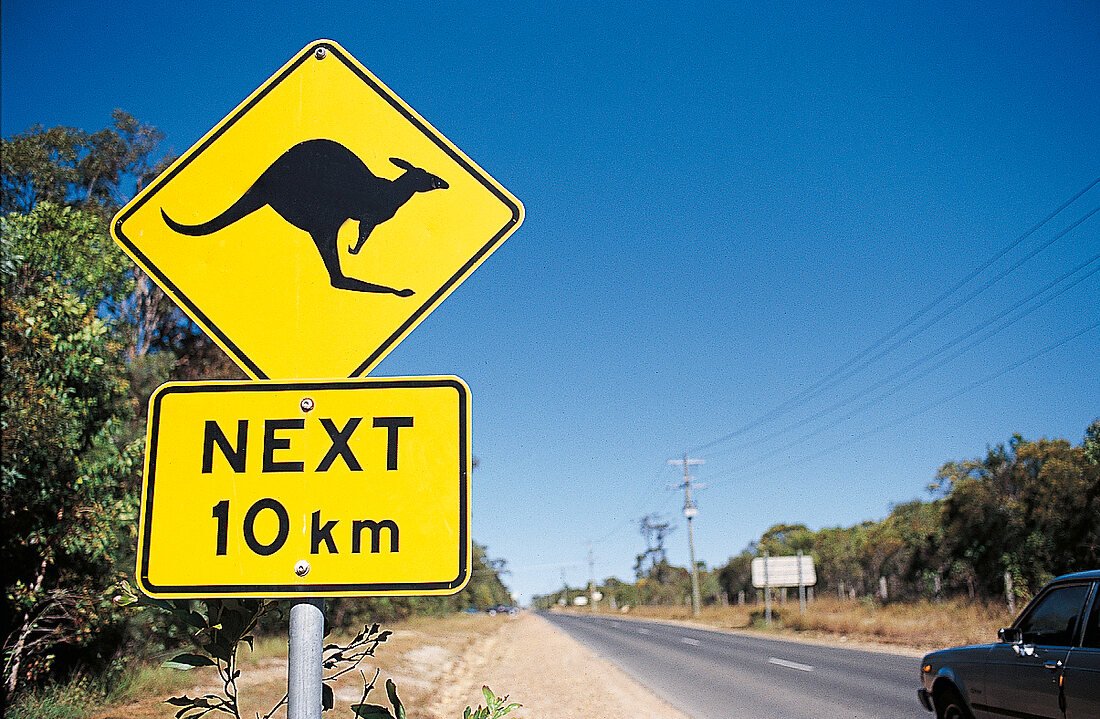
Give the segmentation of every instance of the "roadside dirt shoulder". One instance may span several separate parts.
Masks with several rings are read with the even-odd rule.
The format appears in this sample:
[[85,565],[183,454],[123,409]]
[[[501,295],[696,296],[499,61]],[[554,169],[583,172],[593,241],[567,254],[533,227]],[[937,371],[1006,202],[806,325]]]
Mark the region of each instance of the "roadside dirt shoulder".
[[[446,618],[427,618],[397,625],[390,640],[363,666],[365,677],[354,671],[333,683],[335,708],[324,716],[350,717],[349,706],[361,700],[364,678],[369,680],[375,668],[380,671],[375,690],[367,700],[371,703],[386,705],[385,680],[392,677],[411,716],[426,719],[460,719],[466,707],[483,705],[482,685],[523,705],[508,719],[626,719],[641,716],[669,719],[688,719],[610,663],[532,613],[515,616],[457,615]],[[278,703],[286,690],[286,649],[271,655],[245,659],[239,683],[242,717],[263,716]],[[162,686],[128,703],[92,711],[93,719],[170,719],[179,709],[164,702],[169,695],[203,696],[223,689],[214,671],[203,668],[186,673],[186,681],[177,691]],[[285,706],[274,716],[286,717]]]
[[439,693],[428,709],[427,716],[433,719],[461,717],[463,708],[485,703],[480,688],[486,684],[499,695],[505,694],[524,706],[513,714],[519,719],[630,719],[641,716],[688,719],[608,661],[599,657],[534,614],[522,613],[475,645],[442,681]]

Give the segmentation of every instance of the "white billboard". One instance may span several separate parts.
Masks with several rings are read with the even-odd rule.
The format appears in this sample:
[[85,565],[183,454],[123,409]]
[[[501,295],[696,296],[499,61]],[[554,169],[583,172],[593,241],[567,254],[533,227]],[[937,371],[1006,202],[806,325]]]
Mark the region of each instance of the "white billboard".
[[[809,586],[816,584],[816,575],[812,556],[801,556],[801,583],[799,575],[799,556],[785,556],[783,557],[753,558],[751,567],[753,587],[762,588],[766,586],[780,587]],[[765,561],[767,562],[765,577]]]

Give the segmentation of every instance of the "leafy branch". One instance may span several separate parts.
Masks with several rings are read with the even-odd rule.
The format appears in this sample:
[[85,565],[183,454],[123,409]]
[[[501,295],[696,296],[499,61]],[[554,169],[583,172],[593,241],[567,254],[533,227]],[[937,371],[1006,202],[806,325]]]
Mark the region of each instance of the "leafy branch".
[[241,674],[238,665],[238,651],[241,643],[247,643],[250,649],[254,648],[254,630],[261,617],[275,610],[275,605],[261,600],[236,599],[160,600],[138,595],[126,581],[121,581],[115,603],[121,606],[141,605],[156,607],[171,614],[189,628],[192,643],[198,651],[181,653],[164,662],[162,666],[186,671],[198,667],[215,667],[223,686],[222,695],[209,694],[202,697],[171,697],[166,703],[182,708],[176,713],[176,719],[197,719],[211,712],[221,712],[240,719],[237,681]]
[[493,691],[487,686],[483,686],[482,691],[486,701],[486,707],[479,706],[476,710],[467,707],[464,712],[463,719],[498,719],[523,706],[514,702],[509,703],[507,694],[503,697],[497,697]]
[[[384,706],[364,703],[367,695],[373,688],[378,676],[376,671],[375,678],[365,687],[363,697],[359,703],[351,706],[352,713],[359,719],[407,719],[406,711],[398,696],[396,686],[392,680],[387,679],[385,688],[393,711]],[[522,706],[516,702],[508,703],[508,696],[499,697],[487,686],[482,686],[482,692],[486,700],[486,706],[475,709],[468,706],[464,710],[463,719],[500,719]]]
[[[126,580],[118,584],[114,602],[120,606],[153,606],[170,613],[190,628],[192,643],[197,651],[181,653],[164,662],[162,666],[187,671],[197,667],[215,667],[223,686],[222,693],[197,697],[181,696],[169,698],[166,703],[179,708],[175,719],[198,719],[212,712],[225,714],[240,719],[237,681],[241,674],[237,661],[238,651],[241,642],[254,649],[254,630],[261,617],[276,609],[274,604],[260,600],[222,599],[187,600],[158,600],[139,595]],[[380,673],[377,669],[369,683],[359,665],[368,657],[373,657],[378,647],[393,634],[376,623],[365,627],[345,644],[329,643],[322,648],[322,670],[329,673],[322,678],[322,712],[334,709],[334,692],[331,684],[349,672],[358,671],[365,682],[361,700],[349,708],[357,719],[407,719],[407,713],[393,681],[387,678],[385,686],[389,706],[366,703],[368,696],[374,689]],[[517,703],[508,703],[508,696],[498,697],[486,686],[482,690],[487,705],[464,709],[463,719],[500,719],[521,706]],[[285,694],[262,719],[269,719],[288,702],[289,696]]]

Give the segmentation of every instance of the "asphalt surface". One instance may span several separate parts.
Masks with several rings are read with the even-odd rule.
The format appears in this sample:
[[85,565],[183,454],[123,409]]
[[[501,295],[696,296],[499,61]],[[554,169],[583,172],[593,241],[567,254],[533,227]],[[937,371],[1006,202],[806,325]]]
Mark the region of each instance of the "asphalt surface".
[[919,685],[919,660],[913,657],[783,641],[672,624],[542,611],[541,616],[616,665],[678,709],[698,719],[771,719],[814,718],[923,719],[933,716],[920,706],[915,693]]

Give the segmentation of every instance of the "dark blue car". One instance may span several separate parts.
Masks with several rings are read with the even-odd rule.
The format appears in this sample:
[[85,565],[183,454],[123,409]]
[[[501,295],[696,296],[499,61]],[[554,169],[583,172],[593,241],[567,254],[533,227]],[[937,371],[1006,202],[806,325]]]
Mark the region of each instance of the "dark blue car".
[[921,687],[918,693],[921,703],[939,719],[1039,718],[1062,719],[1100,719],[1100,571],[1088,571],[1058,577],[1041,590],[1011,626],[1000,630],[998,643],[941,650],[926,655],[921,663]]

